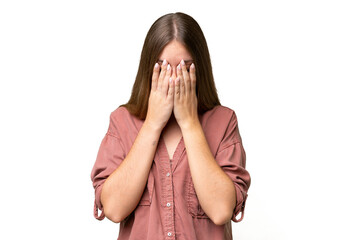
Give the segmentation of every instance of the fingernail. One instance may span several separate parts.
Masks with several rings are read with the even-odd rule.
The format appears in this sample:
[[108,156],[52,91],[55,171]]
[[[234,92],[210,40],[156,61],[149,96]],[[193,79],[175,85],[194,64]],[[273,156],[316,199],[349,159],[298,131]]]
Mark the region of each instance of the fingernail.
[[170,85],[172,81],[172,80],[171,76],[169,79]]
[[181,60],[181,65],[183,65],[184,67],[185,63],[184,60]]
[[159,64],[157,62],[155,65],[155,69],[158,69],[159,68]]
[[171,66],[170,68],[170,64],[168,64],[167,69],[168,70],[170,70]]
[[162,64],[164,67],[167,63],[166,59],[164,59]]
[[195,68],[195,66],[193,62],[190,67],[193,69]]
[[178,70],[182,69],[180,67],[180,63],[177,67]]

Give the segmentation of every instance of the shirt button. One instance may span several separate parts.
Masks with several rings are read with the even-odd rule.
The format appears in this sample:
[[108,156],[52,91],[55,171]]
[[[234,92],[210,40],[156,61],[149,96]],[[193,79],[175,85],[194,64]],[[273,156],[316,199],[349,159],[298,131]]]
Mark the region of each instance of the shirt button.
[[168,236],[171,236],[173,234],[170,232],[168,232]]
[[169,171],[166,175],[166,176],[170,176],[170,175]]
[[170,207],[172,205],[169,203],[167,203],[167,206]]

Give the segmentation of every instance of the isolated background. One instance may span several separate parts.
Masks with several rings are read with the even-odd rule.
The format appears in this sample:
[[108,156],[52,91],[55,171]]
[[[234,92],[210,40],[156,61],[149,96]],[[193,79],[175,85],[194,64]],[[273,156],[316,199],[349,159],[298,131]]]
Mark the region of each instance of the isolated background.
[[213,3],[196,1],[68,1],[0,1],[0,99],[1,109],[0,140],[1,224],[0,239],[117,239],[118,226],[106,219],[100,223],[92,217],[94,196],[90,175],[102,139],[106,133],[111,112],[128,100],[135,77],[145,36],[152,23],[165,13],[181,11],[190,14],[198,21],[208,41],[218,93],[222,104],[235,110],[238,118],[240,132],[247,155],[247,167],[252,179],[243,222],[232,223],[234,239],[254,240],[259,239],[360,239],[360,233],[354,229],[358,226],[359,206],[359,122],[360,10],[358,1],[321,1],[317,0],[289,1],[217,1]]

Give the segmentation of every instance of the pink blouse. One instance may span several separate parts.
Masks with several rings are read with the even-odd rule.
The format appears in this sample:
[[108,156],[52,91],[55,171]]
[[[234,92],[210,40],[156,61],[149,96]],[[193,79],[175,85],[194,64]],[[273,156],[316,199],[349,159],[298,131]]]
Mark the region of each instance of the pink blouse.
[[[145,189],[139,203],[132,213],[123,220],[120,224],[118,239],[123,240],[132,240],[139,239],[143,240],[176,239],[187,240],[232,239],[231,221],[223,225],[215,225],[205,213],[199,203],[192,180],[183,137],[176,148],[171,164],[162,134],[161,134]],[[236,206],[233,212],[232,221],[239,222],[243,219],[247,192],[251,181],[249,173],[245,168],[246,157],[238,127],[236,113],[229,108],[219,105],[203,114],[199,114],[199,119],[211,151],[215,159],[224,172],[231,178],[235,186],[236,194]],[[100,199],[101,192],[103,184],[109,175],[122,163],[130,149],[144,121],[140,120],[129,113],[125,107],[119,107],[110,114],[110,121],[108,129],[101,143],[94,166],[91,173],[91,178],[95,192],[94,215],[96,219],[101,220],[105,217]],[[240,220],[235,217],[241,212]],[[100,217],[97,209],[101,210]]]

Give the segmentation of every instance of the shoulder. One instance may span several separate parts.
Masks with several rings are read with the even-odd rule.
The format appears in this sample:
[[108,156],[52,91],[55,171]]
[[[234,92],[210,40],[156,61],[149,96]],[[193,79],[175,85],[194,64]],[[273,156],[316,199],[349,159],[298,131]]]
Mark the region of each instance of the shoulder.
[[134,116],[130,114],[126,107],[121,106],[117,108],[110,113],[110,118],[109,133],[111,133],[116,136],[120,135],[131,128],[132,128],[134,121]]
[[129,112],[127,108],[123,106],[117,108],[111,112],[110,117],[111,118],[118,121],[119,122],[133,122],[137,120],[137,118]]
[[130,114],[126,107],[122,106],[117,108],[111,112],[111,116],[116,117],[123,117],[127,115],[131,115]]
[[234,110],[228,107],[220,105],[218,105],[212,109],[205,112],[201,119],[201,123],[210,147],[214,155],[219,151],[230,145],[240,141],[240,137],[238,129],[237,118]]
[[235,129],[237,126],[237,118],[234,110],[228,107],[220,105],[217,105],[212,109],[205,112],[201,118],[201,124],[204,130],[205,131],[211,133],[211,134],[224,135],[229,131],[231,131],[231,129]]
[[212,109],[205,112],[202,118],[203,122],[213,122],[217,124],[218,125],[224,125],[226,126],[231,123],[236,122],[237,122],[237,118],[236,114],[234,110],[228,107],[221,105],[217,105]]
[[215,107],[217,112],[222,114],[231,115],[235,114],[235,111],[229,107],[221,105],[219,105]]

